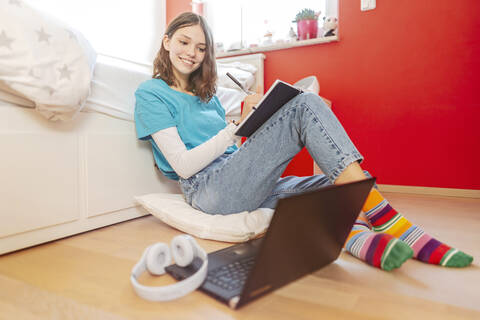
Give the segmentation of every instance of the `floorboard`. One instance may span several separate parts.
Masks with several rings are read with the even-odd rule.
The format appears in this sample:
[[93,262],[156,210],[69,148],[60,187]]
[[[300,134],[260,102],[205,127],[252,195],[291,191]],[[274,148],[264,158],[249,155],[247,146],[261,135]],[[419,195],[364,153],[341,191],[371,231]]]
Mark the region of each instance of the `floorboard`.
[[[139,258],[145,247],[155,242],[167,242],[179,232],[151,216],[144,217],[9,254],[0,257],[0,319],[157,319],[162,316],[171,319],[309,319],[322,317],[340,319],[402,319],[406,317],[414,319],[480,319],[479,289],[480,273],[480,199],[459,198],[391,193],[386,195],[392,206],[439,239],[474,256],[473,266],[461,269],[452,269],[429,265],[413,260],[407,261],[401,268],[391,272],[385,272],[367,265],[344,252],[337,261],[236,311],[231,310],[200,292],[195,292],[174,302],[154,303],[142,300],[135,295],[129,282],[130,270]],[[166,285],[174,282],[169,276],[155,277],[144,274],[139,281],[151,285]],[[207,252],[222,248],[230,244],[200,239],[199,243]]]

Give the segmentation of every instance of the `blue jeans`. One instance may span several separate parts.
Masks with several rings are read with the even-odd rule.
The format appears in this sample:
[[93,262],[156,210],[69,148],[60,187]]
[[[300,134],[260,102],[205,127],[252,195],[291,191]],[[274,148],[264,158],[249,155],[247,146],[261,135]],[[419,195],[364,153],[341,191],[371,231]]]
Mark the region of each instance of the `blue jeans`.
[[[363,158],[351,141],[337,118],[320,97],[310,93],[303,93],[289,101],[253,134],[246,141],[235,153],[222,155],[198,173],[187,179],[180,179],[180,186],[188,203],[197,209],[210,214],[229,214],[244,211],[251,211],[261,207],[274,208],[279,199],[332,184],[347,166],[355,161],[362,161]],[[280,177],[289,162],[304,146],[325,174],[307,177]]]

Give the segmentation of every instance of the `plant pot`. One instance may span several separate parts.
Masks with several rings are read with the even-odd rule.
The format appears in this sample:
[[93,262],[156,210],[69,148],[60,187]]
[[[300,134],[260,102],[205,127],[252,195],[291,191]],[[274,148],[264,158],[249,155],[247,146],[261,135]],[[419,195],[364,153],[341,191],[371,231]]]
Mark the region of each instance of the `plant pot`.
[[303,20],[297,21],[297,32],[299,40],[303,40],[316,38],[317,37],[318,27],[318,20],[313,19],[309,19],[307,20]]

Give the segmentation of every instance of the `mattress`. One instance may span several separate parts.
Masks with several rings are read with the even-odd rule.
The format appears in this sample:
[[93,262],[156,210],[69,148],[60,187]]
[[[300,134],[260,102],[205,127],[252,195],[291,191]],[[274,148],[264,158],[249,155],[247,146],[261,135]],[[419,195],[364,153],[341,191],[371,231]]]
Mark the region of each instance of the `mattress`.
[[117,118],[133,121],[135,102],[134,92],[141,83],[151,78],[152,72],[151,66],[127,61],[102,55],[98,55],[91,86],[91,93],[86,102],[82,112],[99,112]]

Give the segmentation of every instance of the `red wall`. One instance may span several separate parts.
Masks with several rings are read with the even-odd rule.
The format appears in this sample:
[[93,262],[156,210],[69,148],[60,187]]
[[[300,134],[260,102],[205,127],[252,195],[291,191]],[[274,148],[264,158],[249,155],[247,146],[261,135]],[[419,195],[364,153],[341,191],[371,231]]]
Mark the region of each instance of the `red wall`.
[[175,18],[175,16],[182,12],[187,11],[191,11],[191,0],[166,0],[166,18],[167,24]]
[[[473,98],[480,90],[479,77],[480,69],[480,0],[453,1],[448,0],[388,1],[378,1],[376,10],[364,12],[360,11],[360,1],[339,1],[340,41],[329,44],[266,52],[265,69],[265,83],[267,88],[277,78],[293,83],[306,75],[316,75],[320,83],[320,94],[333,101],[334,110],[360,151],[367,158],[362,166],[376,176],[380,184],[388,184],[473,189],[480,189],[480,170],[476,169],[480,156],[480,108],[479,97]],[[311,174],[311,160],[306,153],[291,163],[286,173],[302,175]],[[182,10],[188,10],[190,1],[167,0],[167,22]]]

